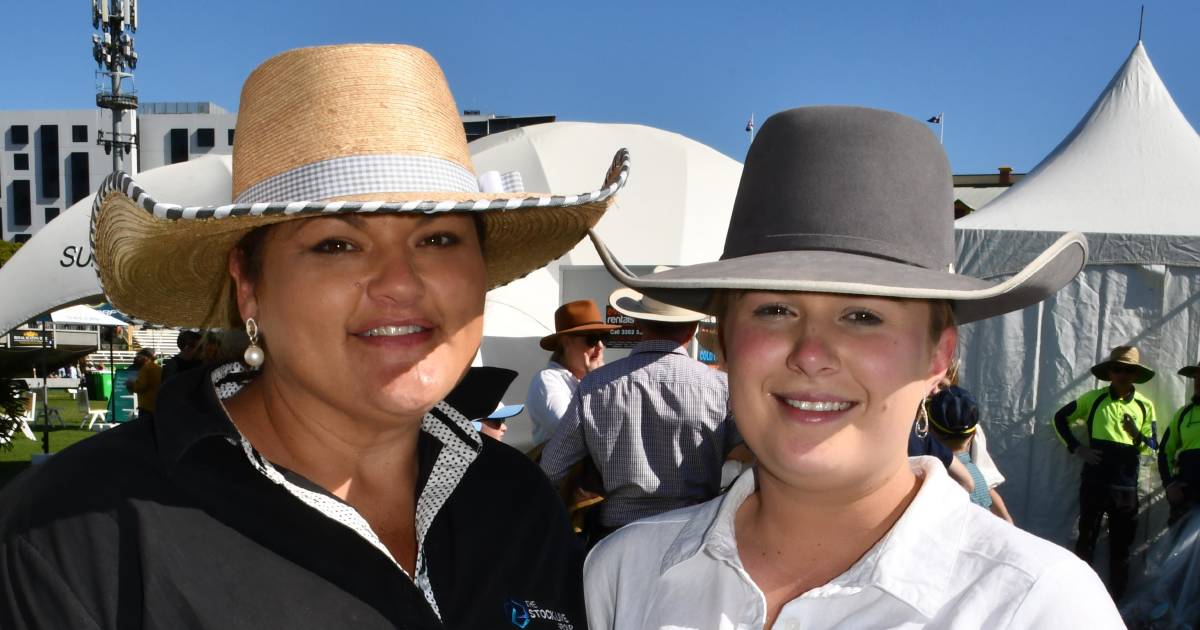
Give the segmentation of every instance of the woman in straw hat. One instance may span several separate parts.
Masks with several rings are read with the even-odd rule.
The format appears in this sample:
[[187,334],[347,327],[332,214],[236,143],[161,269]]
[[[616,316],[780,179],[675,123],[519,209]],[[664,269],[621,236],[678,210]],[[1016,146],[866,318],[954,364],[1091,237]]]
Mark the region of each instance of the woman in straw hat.
[[740,432],[759,462],[723,495],[711,502],[631,524],[603,541],[585,564],[585,591],[591,628],[793,628],[987,628],[1122,627],[1116,610],[1093,571],[1064,549],[1019,530],[972,503],[933,458],[905,456],[914,415],[949,366],[957,340],[956,322],[970,322],[1035,304],[1071,280],[1086,261],[1086,243],[1080,234],[1067,234],[1011,279],[997,284],[953,273],[952,190],[948,163],[940,145],[920,122],[889,112],[851,107],[809,107],[782,112],[766,121],[748,153],[721,260],[636,278],[592,235],[605,265],[620,282],[664,302],[716,315],[729,378],[731,405]]
[[[266,61],[247,78],[241,97],[233,171],[233,204],[217,207],[182,207],[157,201],[123,173],[109,178],[96,197],[91,238],[105,293],[124,313],[177,327],[245,328],[250,341],[244,361],[179,375],[162,391],[155,421],[131,423],[80,444],[4,490],[0,512],[0,627],[376,628],[583,627],[579,561],[563,509],[539,470],[513,449],[479,437],[463,414],[441,401],[466,371],[481,342],[485,290],[520,277],[566,252],[599,219],[628,175],[623,151],[597,191],[576,195],[520,193],[514,177],[474,174],[455,105],[437,62],[420,49],[394,45],[348,45],[290,51]],[[476,535],[481,522],[508,545],[492,546]]]

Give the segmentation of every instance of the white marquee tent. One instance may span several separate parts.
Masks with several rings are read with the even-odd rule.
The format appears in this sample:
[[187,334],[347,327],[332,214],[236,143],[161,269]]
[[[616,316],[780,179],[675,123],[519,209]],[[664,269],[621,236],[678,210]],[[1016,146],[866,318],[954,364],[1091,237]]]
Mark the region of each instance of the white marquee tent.
[[[1088,373],[1114,346],[1131,343],[1140,348],[1144,362],[1158,369],[1157,378],[1138,388],[1156,404],[1161,434],[1174,411],[1191,393],[1190,385],[1174,371],[1200,357],[1200,175],[1200,139],[1176,106],[1139,42],[1096,102],[1071,133],[1032,172],[992,202],[957,222],[959,272],[998,280],[1012,274],[1064,231],[1073,230],[1088,233],[1090,261],[1081,275],[1050,300],[1020,312],[967,326],[961,332],[964,384],[979,396],[990,449],[1009,482],[1000,489],[1020,526],[1067,546],[1074,540],[1080,465],[1060,444],[1051,427],[1054,411],[1086,390],[1103,386]],[[1138,534],[1139,546],[1162,532],[1165,522],[1156,466],[1148,456],[1141,475],[1143,511]]]

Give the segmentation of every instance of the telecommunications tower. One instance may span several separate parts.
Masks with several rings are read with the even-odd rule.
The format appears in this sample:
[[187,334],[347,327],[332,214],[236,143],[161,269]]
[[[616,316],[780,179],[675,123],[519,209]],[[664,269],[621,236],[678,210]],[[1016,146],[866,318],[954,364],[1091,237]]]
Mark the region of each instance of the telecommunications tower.
[[120,124],[124,110],[137,110],[138,101],[131,71],[136,68],[138,56],[134,49],[133,33],[138,29],[137,0],[91,0],[93,28],[100,31],[92,35],[93,56],[99,68],[96,72],[96,105],[111,111],[112,129],[109,134],[99,130],[97,141],[113,159],[113,172],[120,170],[121,155],[129,155],[136,145],[135,123],[131,121],[130,133],[121,133]]

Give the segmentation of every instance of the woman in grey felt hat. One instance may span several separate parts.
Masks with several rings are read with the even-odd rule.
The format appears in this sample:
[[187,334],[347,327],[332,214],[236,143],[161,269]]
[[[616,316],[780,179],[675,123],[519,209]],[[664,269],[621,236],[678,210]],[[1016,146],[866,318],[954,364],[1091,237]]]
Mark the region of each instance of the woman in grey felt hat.
[[1064,549],[1020,530],[977,507],[932,457],[906,457],[907,436],[924,398],[944,375],[954,355],[959,324],[1027,307],[1054,293],[1076,275],[1086,260],[1086,240],[1068,233],[1012,278],[997,284],[953,273],[952,187],[948,163],[940,144],[920,122],[893,113],[853,107],[810,107],[781,112],[765,122],[747,157],[721,260],[638,277],[622,266],[594,233],[592,237],[608,270],[622,283],[659,300],[717,316],[734,418],[759,463],[714,501],[631,524],[596,546],[584,568],[589,625],[594,628],[893,628],[1123,628],[1111,599],[1093,571]]

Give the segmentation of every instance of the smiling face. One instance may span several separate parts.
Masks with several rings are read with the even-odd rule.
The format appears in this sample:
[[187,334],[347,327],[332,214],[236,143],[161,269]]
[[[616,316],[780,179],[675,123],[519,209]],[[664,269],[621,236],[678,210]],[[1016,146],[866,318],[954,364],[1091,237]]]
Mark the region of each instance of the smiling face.
[[786,484],[811,490],[867,488],[905,465],[907,438],[920,402],[947,369],[957,337],[954,327],[946,328],[937,339],[931,337],[931,310],[929,302],[830,294],[745,292],[732,298],[721,321],[732,409],[742,436],[760,461],[760,473],[775,477]]
[[463,214],[362,216],[350,214],[285,222],[269,229],[261,245],[259,270],[254,274],[239,251],[231,255],[230,272],[235,277],[240,314],[256,319],[267,350],[262,377],[280,387],[298,405],[320,405],[363,418],[412,418],[421,416],[454,387],[475,354],[481,342],[486,271],[473,219]]

